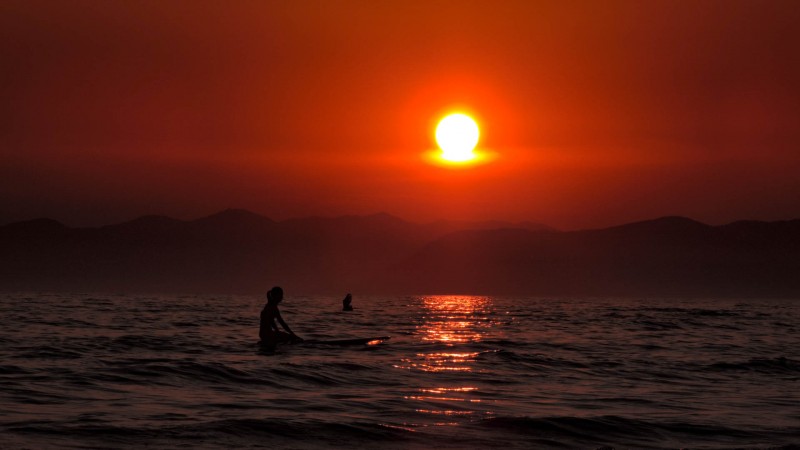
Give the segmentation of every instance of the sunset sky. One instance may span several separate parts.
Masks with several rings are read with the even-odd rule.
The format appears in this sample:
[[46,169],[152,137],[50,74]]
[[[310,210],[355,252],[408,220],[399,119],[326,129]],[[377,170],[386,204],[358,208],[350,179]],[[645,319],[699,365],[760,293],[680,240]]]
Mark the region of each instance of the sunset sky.
[[[563,229],[598,227],[668,215],[683,215],[715,225],[741,219],[779,220],[800,217],[800,7],[797,1],[331,1],[1,1],[0,11],[0,223],[48,216],[74,226],[100,225],[158,213],[188,220],[231,207],[248,209],[278,220],[300,216],[388,213],[416,222],[444,219],[531,220]],[[445,113],[456,110],[472,114],[482,130],[479,148],[495,153],[495,160],[461,169],[431,164],[423,155],[435,148],[434,125]]]

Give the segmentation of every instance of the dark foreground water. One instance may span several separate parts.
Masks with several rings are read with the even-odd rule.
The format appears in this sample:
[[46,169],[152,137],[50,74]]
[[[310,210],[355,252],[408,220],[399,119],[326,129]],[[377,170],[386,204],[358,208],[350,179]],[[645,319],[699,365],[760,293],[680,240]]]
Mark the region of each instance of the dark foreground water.
[[284,317],[300,336],[322,339],[390,335],[392,339],[379,345],[348,347],[283,346],[273,355],[260,355],[256,343],[261,296],[141,296],[81,294],[0,294],[0,448],[250,447],[285,448],[356,447],[361,448],[601,448],[798,448],[800,438],[800,300],[705,300],[521,298],[434,296],[354,298],[355,312],[342,313],[338,297],[293,297],[289,291],[282,308]]

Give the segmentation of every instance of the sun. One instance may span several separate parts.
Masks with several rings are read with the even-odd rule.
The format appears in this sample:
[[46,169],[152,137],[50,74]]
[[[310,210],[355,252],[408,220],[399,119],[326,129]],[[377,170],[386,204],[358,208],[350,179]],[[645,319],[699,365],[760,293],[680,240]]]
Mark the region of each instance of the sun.
[[464,110],[452,109],[445,116],[440,119],[436,126],[434,136],[439,148],[426,150],[422,155],[423,159],[429,164],[449,169],[461,170],[479,167],[496,160],[499,156],[496,151],[483,147],[477,147],[481,134],[478,124],[471,114],[465,113]]
[[442,150],[441,158],[447,161],[454,162],[467,162],[477,157],[474,151],[480,136],[480,132],[477,123],[470,117],[461,113],[456,113],[445,116],[438,124],[435,133],[436,141]]

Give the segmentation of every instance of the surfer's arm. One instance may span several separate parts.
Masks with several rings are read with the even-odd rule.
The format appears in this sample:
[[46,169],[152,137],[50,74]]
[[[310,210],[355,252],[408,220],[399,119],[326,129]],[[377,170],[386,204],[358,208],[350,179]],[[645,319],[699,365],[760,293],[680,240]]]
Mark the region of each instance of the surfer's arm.
[[279,312],[278,312],[276,316],[277,320],[280,324],[287,332],[293,336],[297,337],[297,336],[290,328],[282,318]]

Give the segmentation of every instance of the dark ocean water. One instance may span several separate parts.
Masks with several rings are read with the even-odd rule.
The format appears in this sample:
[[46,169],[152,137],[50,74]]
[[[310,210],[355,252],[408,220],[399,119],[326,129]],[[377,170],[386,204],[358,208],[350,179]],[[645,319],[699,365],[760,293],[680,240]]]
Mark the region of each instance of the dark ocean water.
[[390,335],[392,339],[378,345],[345,347],[285,345],[271,355],[258,354],[258,319],[263,296],[148,296],[80,294],[0,294],[0,448],[208,448],[231,447],[298,448],[356,447],[363,448],[635,448],[797,448],[800,443],[800,300],[529,298],[452,296],[354,297],[355,312],[340,312],[340,297],[293,297],[290,291],[281,307],[284,319],[305,338],[335,339]]

